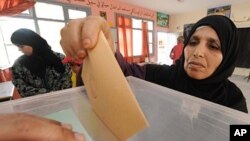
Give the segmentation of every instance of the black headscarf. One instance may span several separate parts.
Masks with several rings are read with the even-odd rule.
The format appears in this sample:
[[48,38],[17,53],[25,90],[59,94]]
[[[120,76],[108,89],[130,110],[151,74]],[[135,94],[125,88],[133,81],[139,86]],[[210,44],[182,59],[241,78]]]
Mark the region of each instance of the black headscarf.
[[66,70],[62,63],[60,58],[56,56],[53,52],[45,39],[44,39],[39,35],[33,31],[29,29],[25,29],[24,28],[16,30],[12,35],[11,38],[12,43],[17,46],[24,45],[28,45],[32,47],[33,48],[33,52],[31,56],[23,55],[17,60],[34,74],[41,78],[45,76],[47,66],[52,66],[57,72],[62,73]]
[[[208,16],[202,19],[195,24],[189,34],[184,43],[184,48],[186,47],[191,37],[198,27],[203,26],[208,26],[213,28],[217,34],[221,43],[221,48],[223,56],[223,58],[222,62],[215,72],[214,72],[212,76],[202,81],[199,81],[199,83],[209,83],[222,81],[226,79],[230,76],[231,76],[234,70],[237,57],[239,49],[237,45],[238,38],[237,33],[237,29],[233,22],[225,16],[218,15],[214,15],[212,16]],[[184,54],[183,54],[181,62],[182,67],[184,63]]]
[[[231,76],[234,70],[239,49],[237,45],[237,29],[233,22],[228,18],[224,16],[218,15],[213,15],[209,16],[203,18],[196,23],[193,27],[188,36],[184,42],[184,48],[186,47],[191,37],[194,33],[198,27],[204,26],[208,26],[214,29],[218,36],[221,43],[221,48],[223,56],[223,59],[221,63],[215,71],[211,76],[205,79],[201,80],[194,79],[189,77],[186,73],[184,69],[184,61],[185,59],[184,52],[181,57],[177,62],[176,65],[172,65],[171,68],[172,71],[170,71],[171,75],[168,80],[168,85],[172,88],[186,93],[192,95],[223,105],[247,112],[244,97],[242,93],[238,87],[228,80],[228,77]],[[243,108],[238,109],[239,100],[243,102]]]

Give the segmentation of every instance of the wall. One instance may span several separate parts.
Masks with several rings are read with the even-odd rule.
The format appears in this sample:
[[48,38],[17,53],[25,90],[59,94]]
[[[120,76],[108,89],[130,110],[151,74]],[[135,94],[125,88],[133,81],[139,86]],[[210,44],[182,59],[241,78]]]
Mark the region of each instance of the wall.
[[154,36],[154,45],[153,45],[155,48],[154,54],[151,59],[152,61],[156,61],[157,45],[157,36],[156,38],[157,31],[163,31],[167,32],[169,28],[165,28],[156,26],[156,11],[154,11],[140,7],[131,5],[129,4],[118,2],[115,0],[57,0],[58,2],[62,2],[64,3],[80,5],[91,8],[91,15],[99,16],[100,15],[100,11],[105,11],[107,15],[107,20],[109,23],[111,27],[115,27],[115,19],[116,13],[128,15],[136,17],[139,17],[143,19],[146,19],[154,21],[154,27],[155,31]]
[[243,27],[250,27],[250,2],[245,3],[236,5],[233,5],[232,8],[231,18],[234,22],[238,28]]
[[[170,23],[169,28],[170,32],[175,32],[182,33],[183,31],[184,24],[188,24],[197,22],[199,19],[207,15],[207,9],[205,9],[203,10],[190,12],[188,13],[176,15],[171,15],[170,18]],[[231,6],[231,20],[234,21],[235,25],[239,28],[244,27],[250,27],[250,2],[247,2],[245,3],[234,5]],[[244,68],[236,68],[234,72],[235,75],[239,75],[248,76],[250,71],[250,69]]]
[[206,14],[206,10],[201,10],[199,11],[195,11],[183,14],[175,15],[171,15],[170,17],[170,21],[169,28],[170,32],[181,32],[182,34],[183,30],[184,24],[187,24],[196,23],[200,18],[205,16]]
[[[183,32],[183,28],[184,24],[188,24],[197,22],[199,19],[207,15],[207,9],[205,9],[203,10],[195,11],[187,13],[175,15],[171,15],[170,18],[170,23],[169,28],[170,32]],[[237,27],[250,27],[250,2],[248,2],[244,3],[235,5],[231,5],[231,19],[233,20]]]
[[[101,11],[105,11],[107,14],[107,20],[109,23],[111,27],[115,27],[115,14],[118,13],[139,17],[146,19],[153,20],[155,25],[154,27],[155,31],[154,36],[154,45],[153,45],[155,50],[154,55],[153,55],[151,60],[153,61],[157,61],[157,36],[156,36],[158,31],[169,32],[178,34],[182,34],[184,24],[188,24],[197,22],[199,19],[207,15],[207,9],[181,14],[175,15],[171,15],[169,21],[169,28],[164,28],[156,26],[156,11],[151,10],[136,6],[131,5],[129,4],[118,2],[115,0],[57,0],[57,1],[70,4],[82,5],[83,6],[90,7],[91,9],[91,14],[94,15],[99,16],[100,12]],[[235,23],[237,27],[250,27],[250,1],[245,3],[233,5],[231,7],[231,18]],[[248,74],[249,70],[247,69],[243,69],[243,71],[240,67],[240,69],[236,69],[235,73],[237,74],[241,74],[245,75]]]

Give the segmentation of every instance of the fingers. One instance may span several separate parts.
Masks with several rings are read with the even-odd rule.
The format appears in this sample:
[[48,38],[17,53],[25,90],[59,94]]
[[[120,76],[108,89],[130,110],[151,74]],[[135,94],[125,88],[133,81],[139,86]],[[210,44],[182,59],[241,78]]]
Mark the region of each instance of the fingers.
[[73,128],[71,124],[63,123],[61,123],[61,126],[67,129],[72,130]]
[[61,29],[61,40],[60,42],[63,49],[63,50],[67,56],[72,56],[70,57],[76,58],[78,54],[77,53],[82,50],[84,53],[84,48],[82,46],[81,35],[81,31],[84,21],[84,19],[77,19],[69,22],[65,27]]
[[22,140],[29,141],[60,141],[64,140],[71,141],[84,141],[84,136],[78,133],[73,132],[72,130],[72,126],[71,126],[67,124],[63,124],[57,121],[51,120],[44,118],[32,115],[24,114],[25,113],[21,113],[17,114],[10,114],[0,115],[0,126],[1,124],[0,140],[17,141],[24,141]]
[[112,50],[115,50],[113,49],[114,47],[113,40],[111,31],[109,26],[107,22],[102,18],[94,16],[90,16],[85,20],[84,25],[82,29],[82,39],[84,48],[92,48],[96,45],[99,35],[99,34],[101,30],[104,34],[106,38],[109,43]]
[[[72,52],[73,54],[73,50],[71,46],[70,45],[69,43],[68,45],[66,39],[65,41],[66,37],[61,37],[60,43],[64,53],[65,53],[67,57],[68,56],[72,57],[73,56]],[[62,34],[62,30],[63,30],[62,28],[61,32]]]
[[105,24],[106,23],[104,19],[99,17],[93,16],[89,16],[91,17],[87,17],[87,19],[86,19],[83,27],[81,33],[82,40],[83,42],[84,48],[93,48],[97,42],[97,41],[99,34],[100,31],[104,29],[103,28]]
[[[55,135],[55,138],[54,139],[50,138],[53,139],[50,141],[65,141],[63,140],[68,141],[83,141],[85,140],[83,135],[79,133],[73,132],[71,132],[73,131],[66,128],[59,128],[58,131],[58,133],[56,134],[53,134],[53,136]],[[43,141],[47,141],[49,140],[45,140]]]
[[[80,59],[84,59],[87,54],[86,50],[81,50],[77,52],[77,57]],[[76,58],[76,60],[77,60],[77,59]]]
[[31,137],[32,141],[64,141],[84,141],[84,137],[83,135],[79,133],[73,132],[70,126],[61,126],[55,125],[57,126],[51,126],[50,130],[49,128],[48,130],[48,125],[46,126],[41,126],[39,132],[40,133],[35,134]]
[[71,57],[74,58],[79,57],[77,58],[83,59],[87,54],[86,49],[90,49],[94,47],[95,47],[96,44],[99,36],[100,31],[104,31],[103,32],[106,38],[109,43],[112,50],[114,51],[114,45],[112,35],[108,24],[103,18],[96,16],[90,16],[83,19],[76,19],[69,22],[61,31],[61,40],[60,42],[63,49],[66,55]]

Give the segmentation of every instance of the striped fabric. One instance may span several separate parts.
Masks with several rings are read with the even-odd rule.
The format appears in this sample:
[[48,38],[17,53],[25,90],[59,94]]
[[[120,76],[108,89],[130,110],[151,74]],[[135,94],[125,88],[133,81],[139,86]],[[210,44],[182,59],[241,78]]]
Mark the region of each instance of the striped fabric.
[[0,16],[11,16],[16,15],[32,7],[36,2],[33,0],[1,0],[0,3]]

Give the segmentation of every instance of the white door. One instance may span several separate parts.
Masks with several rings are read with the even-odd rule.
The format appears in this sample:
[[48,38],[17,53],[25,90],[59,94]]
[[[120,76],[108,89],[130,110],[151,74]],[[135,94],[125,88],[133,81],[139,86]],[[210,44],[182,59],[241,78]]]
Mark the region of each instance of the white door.
[[174,44],[175,46],[177,42],[177,34],[175,33],[159,32],[157,34],[157,38],[158,56],[157,61],[160,65],[161,64],[171,65],[173,61],[172,60],[169,56],[172,48],[173,48]]

